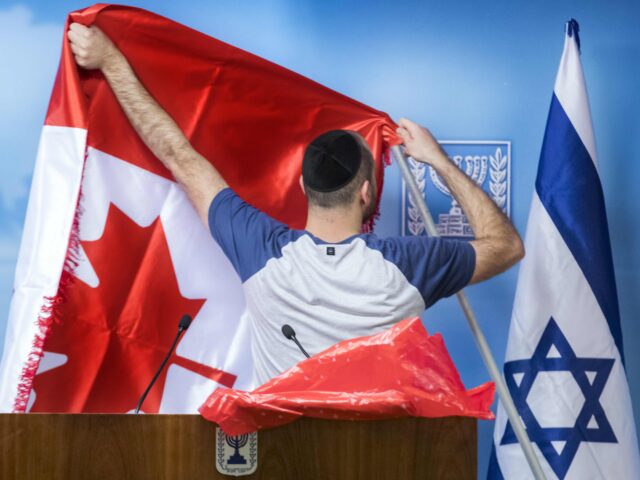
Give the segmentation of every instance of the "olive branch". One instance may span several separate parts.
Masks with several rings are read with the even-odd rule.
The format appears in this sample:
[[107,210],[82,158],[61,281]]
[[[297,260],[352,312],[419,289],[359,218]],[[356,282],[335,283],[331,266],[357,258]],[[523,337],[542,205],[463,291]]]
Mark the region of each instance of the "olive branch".
[[507,184],[506,180],[507,168],[507,157],[503,155],[501,148],[499,147],[495,151],[495,156],[490,155],[490,163],[492,168],[490,170],[490,182],[489,189],[493,200],[499,208],[506,212],[506,192]]
[[[425,230],[425,226],[421,218],[419,211],[413,198],[409,191],[407,193],[409,202],[408,215],[408,228],[411,234],[416,236],[422,234]],[[426,167],[424,163],[418,162],[411,158],[409,158],[409,164],[410,170],[415,179],[421,193],[424,194],[425,189],[426,171]]]
[[226,466],[224,459],[225,449],[224,444],[226,440],[224,432],[218,427],[216,430],[216,435],[218,440],[217,445],[217,458],[219,466],[224,470]]

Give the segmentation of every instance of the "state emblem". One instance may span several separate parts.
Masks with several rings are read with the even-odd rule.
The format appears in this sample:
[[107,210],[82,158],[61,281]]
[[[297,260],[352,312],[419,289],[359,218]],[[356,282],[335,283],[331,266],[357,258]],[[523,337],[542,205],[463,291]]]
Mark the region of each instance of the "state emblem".
[[233,476],[242,476],[249,475],[255,472],[257,468],[258,456],[258,432],[253,432],[236,436],[226,435],[222,429],[218,427],[216,429],[216,468],[221,474]]
[[[441,145],[453,162],[482,188],[506,215],[510,217],[511,141],[441,141]],[[466,217],[443,181],[433,168],[426,164],[409,159],[409,167],[433,215],[440,236],[449,238],[472,239],[473,233]],[[403,180],[402,185],[402,235],[425,235],[426,231],[418,210]]]

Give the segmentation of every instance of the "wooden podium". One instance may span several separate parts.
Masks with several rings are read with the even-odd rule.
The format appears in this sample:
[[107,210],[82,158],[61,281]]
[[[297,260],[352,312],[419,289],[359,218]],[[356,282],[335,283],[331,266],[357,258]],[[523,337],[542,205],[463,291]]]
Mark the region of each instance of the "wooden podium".
[[[198,480],[231,478],[216,471],[215,426],[196,415],[28,414],[0,414],[0,479],[93,480],[187,479]],[[477,466],[476,419],[448,416],[440,419],[407,418],[381,421],[334,421],[304,418],[284,426],[258,432],[258,464],[256,473],[243,478],[268,480],[413,479],[475,479]]]

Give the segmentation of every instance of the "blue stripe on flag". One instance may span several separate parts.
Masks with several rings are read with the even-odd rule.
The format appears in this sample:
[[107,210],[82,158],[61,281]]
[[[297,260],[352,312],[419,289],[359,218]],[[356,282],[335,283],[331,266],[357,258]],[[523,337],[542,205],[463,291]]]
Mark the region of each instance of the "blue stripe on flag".
[[536,181],[536,190],[539,197],[585,276],[605,316],[624,365],[624,359],[617,294],[603,192],[596,168],[589,154],[557,98],[554,93],[552,100],[545,133]]
[[501,471],[497,460],[495,444],[492,439],[492,446],[491,453],[487,475],[487,480],[504,480],[504,477]]

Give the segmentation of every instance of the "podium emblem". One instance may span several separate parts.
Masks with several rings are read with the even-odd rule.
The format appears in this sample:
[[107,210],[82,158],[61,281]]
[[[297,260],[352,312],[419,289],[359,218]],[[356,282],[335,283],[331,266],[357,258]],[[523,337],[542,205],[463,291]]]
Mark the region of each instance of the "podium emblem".
[[258,433],[256,432],[236,436],[226,435],[221,428],[216,427],[216,468],[221,474],[233,476],[240,476],[249,475],[255,472],[257,468]]
[[[510,217],[510,187],[511,143],[507,141],[442,141],[440,143],[447,154],[455,164],[480,186],[503,211],[506,215]],[[450,193],[444,182],[429,165],[410,159],[409,166],[421,192],[425,198],[437,224],[438,233],[444,237],[464,239],[473,239],[473,233],[467,219],[460,206]],[[403,180],[402,185],[402,235],[425,235],[426,231],[418,210]]]

